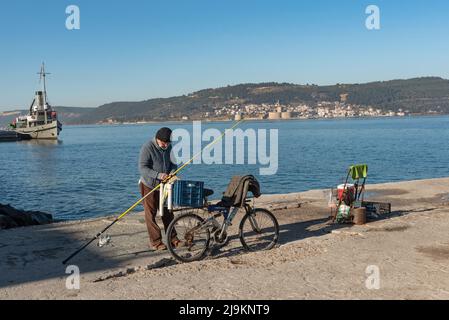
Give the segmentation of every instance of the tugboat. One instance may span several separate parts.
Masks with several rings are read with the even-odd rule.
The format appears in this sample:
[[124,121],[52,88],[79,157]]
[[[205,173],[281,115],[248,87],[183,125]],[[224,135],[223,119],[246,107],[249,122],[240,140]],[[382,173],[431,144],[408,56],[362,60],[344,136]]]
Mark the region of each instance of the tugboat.
[[35,97],[30,107],[28,115],[17,117],[10,126],[11,126],[12,130],[19,134],[30,136],[31,139],[58,139],[59,134],[62,129],[62,125],[57,118],[57,112],[53,110],[48,102],[46,88],[46,77],[49,73],[45,73],[45,64],[43,63],[41,67],[41,71],[38,73],[40,76],[40,80],[43,84],[43,90],[35,92]]

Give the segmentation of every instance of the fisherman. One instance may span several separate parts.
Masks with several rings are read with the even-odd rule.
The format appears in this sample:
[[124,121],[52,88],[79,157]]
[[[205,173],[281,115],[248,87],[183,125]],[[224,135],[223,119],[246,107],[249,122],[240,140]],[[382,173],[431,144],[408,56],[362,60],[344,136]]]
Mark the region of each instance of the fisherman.
[[[143,145],[140,152],[139,163],[139,169],[141,176],[139,184],[142,197],[146,196],[150,192],[163,181],[170,177],[170,174],[176,171],[177,165],[171,161],[171,138],[172,130],[165,127],[158,130],[154,138]],[[162,241],[162,237],[161,230],[156,221],[156,216],[159,206],[160,192],[152,192],[143,202],[145,213],[145,219],[150,241],[150,246],[157,250],[167,250],[166,246]],[[174,217],[173,213],[164,208],[162,219],[165,230],[167,230]],[[174,233],[171,238],[172,243],[176,248],[180,242]]]

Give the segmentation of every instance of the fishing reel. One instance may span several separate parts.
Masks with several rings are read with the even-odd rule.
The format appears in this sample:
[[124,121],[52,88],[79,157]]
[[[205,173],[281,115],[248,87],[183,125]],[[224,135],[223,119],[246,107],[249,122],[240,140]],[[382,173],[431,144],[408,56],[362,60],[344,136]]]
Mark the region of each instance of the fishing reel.
[[111,237],[108,235],[103,235],[105,236],[100,236],[98,240],[97,246],[101,248],[109,244],[110,244],[111,240]]

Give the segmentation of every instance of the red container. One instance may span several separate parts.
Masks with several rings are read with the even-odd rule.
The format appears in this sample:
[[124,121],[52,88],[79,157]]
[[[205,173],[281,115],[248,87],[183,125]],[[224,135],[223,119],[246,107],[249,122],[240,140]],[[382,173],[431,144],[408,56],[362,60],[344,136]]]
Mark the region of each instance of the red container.
[[[346,184],[346,189],[350,196],[351,201],[354,201],[355,199],[355,185],[353,184]],[[345,186],[344,184],[340,185],[339,185],[337,189],[337,199],[340,200],[344,200],[344,196]]]

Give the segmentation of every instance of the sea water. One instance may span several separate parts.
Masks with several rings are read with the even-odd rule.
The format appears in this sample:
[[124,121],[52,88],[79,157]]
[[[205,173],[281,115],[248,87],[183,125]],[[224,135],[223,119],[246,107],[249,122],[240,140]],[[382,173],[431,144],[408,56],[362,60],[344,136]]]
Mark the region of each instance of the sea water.
[[[368,183],[379,183],[449,176],[449,116],[417,117],[362,119],[268,121],[249,121],[242,124],[241,129],[279,129],[278,168],[276,175],[259,176],[260,165],[215,165],[197,164],[189,166],[180,174],[183,179],[204,181],[207,188],[214,189],[216,198],[221,195],[233,175],[254,174],[260,181],[263,194],[278,194],[333,187],[341,183],[346,176],[348,165],[366,162],[369,166]],[[64,126],[58,142],[34,141],[0,143],[0,203],[9,204],[21,209],[46,211],[61,219],[78,219],[119,214],[140,198],[138,185],[139,175],[137,163],[141,145],[153,137],[159,126],[192,130],[192,123],[165,123],[158,124],[95,126]],[[214,128],[222,131],[231,126],[232,122],[202,122],[203,129]]]

